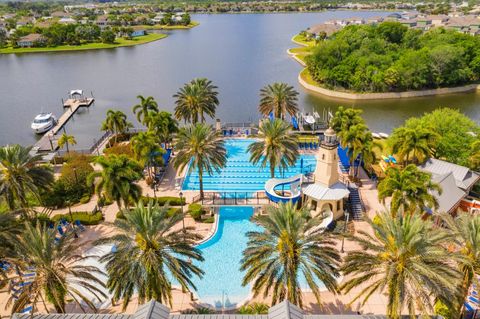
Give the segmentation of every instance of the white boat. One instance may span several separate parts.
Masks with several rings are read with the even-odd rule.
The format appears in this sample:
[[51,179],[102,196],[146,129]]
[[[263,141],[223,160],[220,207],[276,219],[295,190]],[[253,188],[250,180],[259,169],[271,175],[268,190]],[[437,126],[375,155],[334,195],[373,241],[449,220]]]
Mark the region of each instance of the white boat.
[[33,131],[37,134],[41,134],[46,132],[52,128],[53,128],[56,122],[56,120],[55,116],[51,113],[41,113],[36,116],[31,124],[31,127]]
[[386,138],[385,139],[389,137],[389,135],[385,133],[381,132],[377,134],[382,138]]
[[380,139],[381,137],[378,133],[374,132],[372,132],[372,137],[376,139]]

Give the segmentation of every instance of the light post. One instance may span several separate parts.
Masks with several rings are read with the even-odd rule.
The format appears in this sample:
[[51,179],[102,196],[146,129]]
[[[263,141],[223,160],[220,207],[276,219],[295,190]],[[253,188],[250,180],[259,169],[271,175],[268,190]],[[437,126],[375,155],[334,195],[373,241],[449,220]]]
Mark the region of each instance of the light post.
[[344,214],[345,220],[344,229],[344,233],[342,237],[342,240],[341,253],[344,253],[344,247],[345,237],[347,230],[347,226],[349,219],[349,215],[350,215],[348,211],[345,211]]
[[181,191],[179,194],[181,207],[182,221],[182,225],[184,236],[186,231],[185,228],[184,216],[183,199],[183,194]]

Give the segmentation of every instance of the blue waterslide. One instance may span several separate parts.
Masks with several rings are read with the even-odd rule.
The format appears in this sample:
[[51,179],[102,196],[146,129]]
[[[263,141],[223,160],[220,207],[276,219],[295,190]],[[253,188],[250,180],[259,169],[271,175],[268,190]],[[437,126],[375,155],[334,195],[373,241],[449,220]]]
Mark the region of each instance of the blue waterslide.
[[[292,177],[288,178],[281,179],[275,178],[268,180],[265,184],[265,191],[268,197],[271,201],[276,203],[281,202],[283,203],[292,201],[290,202],[296,203],[300,199],[301,193],[302,174],[299,174]],[[282,195],[275,192],[275,188],[284,187],[288,185],[287,191],[288,191],[286,196],[284,192]]]

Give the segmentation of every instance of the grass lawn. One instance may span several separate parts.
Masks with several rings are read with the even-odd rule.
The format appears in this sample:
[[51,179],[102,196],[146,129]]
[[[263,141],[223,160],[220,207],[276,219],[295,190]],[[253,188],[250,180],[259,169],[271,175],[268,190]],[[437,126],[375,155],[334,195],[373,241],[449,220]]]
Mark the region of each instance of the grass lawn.
[[188,25],[171,25],[173,26],[165,25],[161,25],[159,24],[151,26],[152,25],[144,25],[143,27],[147,30],[165,30],[190,29],[194,27],[199,25],[199,22],[193,21]]
[[152,33],[144,36],[137,37],[130,40],[122,38],[118,38],[114,44],[98,43],[92,43],[84,44],[76,46],[68,45],[64,45],[53,47],[24,48],[18,48],[8,47],[0,50],[0,54],[25,53],[47,52],[70,51],[94,50],[99,49],[110,49],[120,47],[133,46],[147,43],[159,40],[168,36],[164,34]]
[[315,40],[308,40],[303,36],[299,34],[297,34],[291,39],[294,41],[302,44],[302,45],[310,47],[315,46]]

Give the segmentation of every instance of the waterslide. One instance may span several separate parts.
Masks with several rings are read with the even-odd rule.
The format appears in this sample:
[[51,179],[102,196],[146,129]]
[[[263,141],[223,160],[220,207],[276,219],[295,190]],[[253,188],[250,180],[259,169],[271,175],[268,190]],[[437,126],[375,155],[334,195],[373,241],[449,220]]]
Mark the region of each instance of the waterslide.
[[[300,199],[301,193],[302,174],[299,174],[292,177],[288,178],[281,179],[275,178],[268,180],[265,184],[265,191],[267,195],[270,200],[276,203],[281,202],[287,202],[291,201],[295,203]],[[278,187],[288,186],[286,185],[290,186],[283,191]],[[274,190],[277,189],[278,193]],[[284,193],[281,195],[279,194]]]

